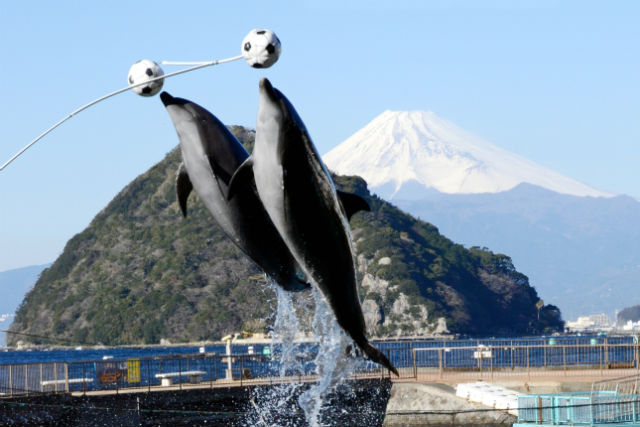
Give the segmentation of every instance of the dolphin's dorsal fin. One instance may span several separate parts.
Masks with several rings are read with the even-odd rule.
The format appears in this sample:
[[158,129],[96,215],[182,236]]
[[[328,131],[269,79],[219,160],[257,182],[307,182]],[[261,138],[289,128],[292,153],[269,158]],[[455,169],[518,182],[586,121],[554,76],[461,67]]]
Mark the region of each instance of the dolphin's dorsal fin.
[[240,165],[234,173],[229,182],[227,200],[231,200],[235,194],[243,188],[254,186],[255,180],[253,170],[253,158],[250,156]]
[[340,201],[343,207],[348,220],[350,220],[353,214],[359,211],[371,211],[370,207],[367,201],[362,197],[352,193],[343,192],[338,190],[337,193]]
[[178,169],[176,179],[176,191],[179,204],[184,217],[188,216],[187,215],[187,199],[193,188],[193,186],[190,180],[189,176],[183,163],[181,163]]

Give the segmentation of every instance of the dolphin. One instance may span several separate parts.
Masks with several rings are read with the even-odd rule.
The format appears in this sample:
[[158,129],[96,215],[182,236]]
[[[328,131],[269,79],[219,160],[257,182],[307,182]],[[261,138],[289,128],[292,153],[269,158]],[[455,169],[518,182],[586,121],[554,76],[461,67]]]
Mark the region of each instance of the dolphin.
[[384,354],[370,344],[365,335],[366,327],[356,288],[357,281],[353,247],[350,235],[348,219],[358,205],[352,200],[341,200],[327,169],[322,161],[301,119],[288,99],[265,78],[260,81],[260,97],[256,131],[256,139],[253,153],[237,170],[231,180],[228,197],[233,197],[250,183],[255,182],[259,197],[273,222],[293,256],[313,283],[317,285],[328,302],[340,326],[369,359],[386,367],[397,375],[397,371]]
[[302,291],[310,287],[303,273],[274,226],[257,194],[255,183],[247,181],[243,183],[242,188],[237,188],[236,195],[232,200],[227,200],[228,185],[233,173],[249,156],[248,152],[229,130],[212,114],[202,107],[188,100],[174,97],[163,91],[161,98],[171,118],[179,138],[183,163],[179,167],[176,182],[177,196],[183,215],[187,217],[187,199],[193,188],[224,232],[255,264],[284,289],[288,291]]

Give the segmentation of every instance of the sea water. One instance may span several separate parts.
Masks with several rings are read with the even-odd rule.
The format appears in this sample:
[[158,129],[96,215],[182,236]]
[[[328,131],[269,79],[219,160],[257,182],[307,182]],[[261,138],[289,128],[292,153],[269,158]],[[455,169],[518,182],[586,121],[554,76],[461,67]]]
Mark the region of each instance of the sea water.
[[[164,356],[198,354],[200,350],[201,345],[195,345],[191,346],[186,345],[182,346],[155,346],[143,347],[139,346],[123,347],[90,348],[72,349],[18,350],[8,349],[0,350],[0,365],[17,364],[59,362],[73,362],[97,360],[102,360],[104,356],[112,357],[117,360],[125,360],[128,358],[138,358]],[[207,353],[224,353],[225,349],[223,345],[213,345],[205,347]],[[237,353],[240,350],[234,348]]]

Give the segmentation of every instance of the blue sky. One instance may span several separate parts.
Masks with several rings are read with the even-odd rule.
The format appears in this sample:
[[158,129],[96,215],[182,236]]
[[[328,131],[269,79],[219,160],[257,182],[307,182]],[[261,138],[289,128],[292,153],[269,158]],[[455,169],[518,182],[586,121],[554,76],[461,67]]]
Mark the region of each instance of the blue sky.
[[[165,91],[201,103],[226,123],[255,127],[259,78],[266,76],[293,101],[321,153],[326,153],[385,110],[430,110],[495,144],[600,189],[639,197],[640,73],[640,2],[542,1],[279,1],[261,2],[171,1],[141,2],[25,1],[0,4],[0,75],[2,131],[0,164],[40,133],[79,106],[125,85],[130,64],[140,59],[181,61],[227,58],[239,54],[242,38],[254,27],[274,29],[283,43],[281,60],[268,70],[253,70],[240,61],[200,70],[166,80]],[[159,98],[144,98],[127,91],[72,118],[0,173],[0,271],[54,261],[68,239],[81,230],[127,183],[163,158],[179,141]]]

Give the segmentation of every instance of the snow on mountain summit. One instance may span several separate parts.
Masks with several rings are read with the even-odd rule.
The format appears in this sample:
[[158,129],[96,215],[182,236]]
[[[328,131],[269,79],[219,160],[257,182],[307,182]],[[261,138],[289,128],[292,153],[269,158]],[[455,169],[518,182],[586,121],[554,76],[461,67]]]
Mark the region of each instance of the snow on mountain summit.
[[338,174],[359,175],[367,181],[370,189],[391,188],[390,199],[409,183],[417,184],[449,194],[467,193],[494,193],[506,191],[522,183],[533,184],[559,193],[579,196],[610,197],[614,195],[590,187],[500,148],[469,133],[452,123],[429,111],[396,112],[385,111],[363,128],[325,155],[323,159],[328,167]]

